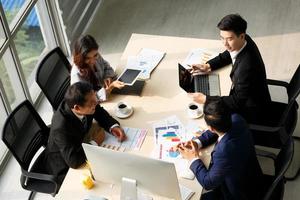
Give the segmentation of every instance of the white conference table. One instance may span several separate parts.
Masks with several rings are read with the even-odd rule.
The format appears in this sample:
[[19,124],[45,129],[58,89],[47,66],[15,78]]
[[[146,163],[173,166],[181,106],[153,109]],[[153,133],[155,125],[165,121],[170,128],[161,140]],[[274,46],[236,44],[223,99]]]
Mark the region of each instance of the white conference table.
[[[152,127],[152,123],[170,116],[176,115],[185,126],[191,121],[196,121],[200,127],[205,127],[205,123],[202,117],[198,119],[192,119],[188,118],[187,111],[188,104],[192,102],[192,100],[185,91],[180,88],[178,82],[178,62],[182,62],[188,54],[191,49],[198,48],[204,48],[211,51],[218,52],[223,51],[220,40],[214,40],[176,37],[136,34],[132,34],[121,58],[120,63],[117,67],[117,72],[120,73],[126,64],[128,56],[133,56],[137,55],[141,48],[150,48],[166,52],[164,59],[160,63],[153,71],[149,80],[147,80],[141,96],[117,95],[111,95],[108,101],[101,104],[113,117],[117,118],[114,112],[118,102],[123,101],[131,105],[134,109],[133,115],[126,119],[118,119],[122,126],[127,127],[142,128],[146,128],[148,131],[146,138],[139,152],[133,153],[149,157],[154,147],[154,141]],[[60,190],[59,194],[57,194],[56,199],[70,199],[68,198],[82,199],[88,194],[92,194],[106,197],[109,199],[119,199],[119,188],[115,187],[111,188],[106,184],[97,181],[94,188],[90,190],[86,190],[81,184],[80,179],[81,170],[76,170],[70,169]],[[219,74],[221,90],[221,95],[227,95],[231,84],[229,76],[231,68],[227,67],[217,71]],[[179,178],[180,184],[184,185],[196,192],[191,199],[200,199],[202,188],[196,179],[190,180]],[[206,166],[209,163],[211,147],[202,151]],[[166,199],[162,197],[156,197],[153,199]]]

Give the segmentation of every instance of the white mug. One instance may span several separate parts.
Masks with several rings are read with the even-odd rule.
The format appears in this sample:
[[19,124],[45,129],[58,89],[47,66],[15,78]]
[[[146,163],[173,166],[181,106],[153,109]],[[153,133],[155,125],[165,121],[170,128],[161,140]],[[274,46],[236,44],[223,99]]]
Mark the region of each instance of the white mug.
[[202,114],[202,110],[199,106],[199,105],[195,103],[192,103],[188,104],[188,113],[189,117],[193,118],[197,118],[201,116]]
[[117,105],[117,110],[118,108],[119,112],[125,115],[129,113],[130,111],[129,107],[128,106],[125,102],[119,102]]

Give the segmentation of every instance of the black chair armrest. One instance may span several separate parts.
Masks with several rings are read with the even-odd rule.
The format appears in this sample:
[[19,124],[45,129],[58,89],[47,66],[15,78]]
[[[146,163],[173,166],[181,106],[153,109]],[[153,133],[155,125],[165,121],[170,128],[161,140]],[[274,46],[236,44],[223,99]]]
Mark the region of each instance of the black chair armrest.
[[249,124],[250,131],[251,130],[257,131],[270,132],[277,132],[283,127],[273,127],[261,125],[253,124]]
[[22,175],[26,176],[26,177],[35,179],[47,181],[54,182],[56,184],[57,184],[57,180],[56,176],[48,174],[44,174],[32,172],[29,172],[21,168],[22,172]]
[[267,79],[267,84],[270,85],[281,86],[287,88],[288,87],[288,83],[284,81],[269,79]]
[[282,144],[286,144],[285,143],[289,137],[289,136],[286,132],[284,128],[285,127],[276,127],[266,126],[254,124],[249,124],[249,128],[251,132],[252,131],[265,132],[266,134],[270,133],[270,134],[274,133],[278,133]]
[[256,154],[257,156],[266,157],[272,159],[275,163],[276,156],[277,158],[276,154],[271,152],[256,148],[255,147]]

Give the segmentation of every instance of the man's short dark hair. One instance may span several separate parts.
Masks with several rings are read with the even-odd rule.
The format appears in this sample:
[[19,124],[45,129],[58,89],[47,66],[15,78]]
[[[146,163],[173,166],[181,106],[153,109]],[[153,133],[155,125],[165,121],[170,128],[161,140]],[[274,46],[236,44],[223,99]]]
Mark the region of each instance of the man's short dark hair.
[[238,37],[241,33],[246,33],[247,26],[247,22],[238,14],[229,14],[221,19],[217,26],[220,30],[227,31],[231,31],[235,33]]
[[81,81],[79,82],[77,82],[71,85],[67,90],[64,97],[66,104],[71,108],[73,108],[75,104],[76,105],[84,106],[84,105],[86,101],[86,95],[93,91],[93,88],[91,84],[87,82]]
[[224,133],[230,130],[231,126],[232,126],[231,113],[227,106],[222,102],[221,97],[215,97],[215,98],[205,102],[204,107],[204,118],[206,123],[213,128],[218,131]]

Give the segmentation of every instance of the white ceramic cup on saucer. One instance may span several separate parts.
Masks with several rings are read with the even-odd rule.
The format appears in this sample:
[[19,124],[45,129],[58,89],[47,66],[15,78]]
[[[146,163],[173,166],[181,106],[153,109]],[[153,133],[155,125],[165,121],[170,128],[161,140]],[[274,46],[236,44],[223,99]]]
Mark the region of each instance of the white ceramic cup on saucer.
[[130,105],[126,103],[121,101],[122,102],[117,103],[116,109],[116,113],[115,113],[117,117],[122,119],[125,118],[126,118],[132,115],[133,111],[133,109]]
[[203,111],[201,107],[197,104],[193,102],[191,103],[189,103],[188,106],[188,116],[191,118],[195,119],[201,117],[203,115]]
[[130,112],[130,109],[128,105],[126,105],[128,104],[124,102],[120,102],[117,104],[117,108],[118,110],[121,114],[126,115]]

